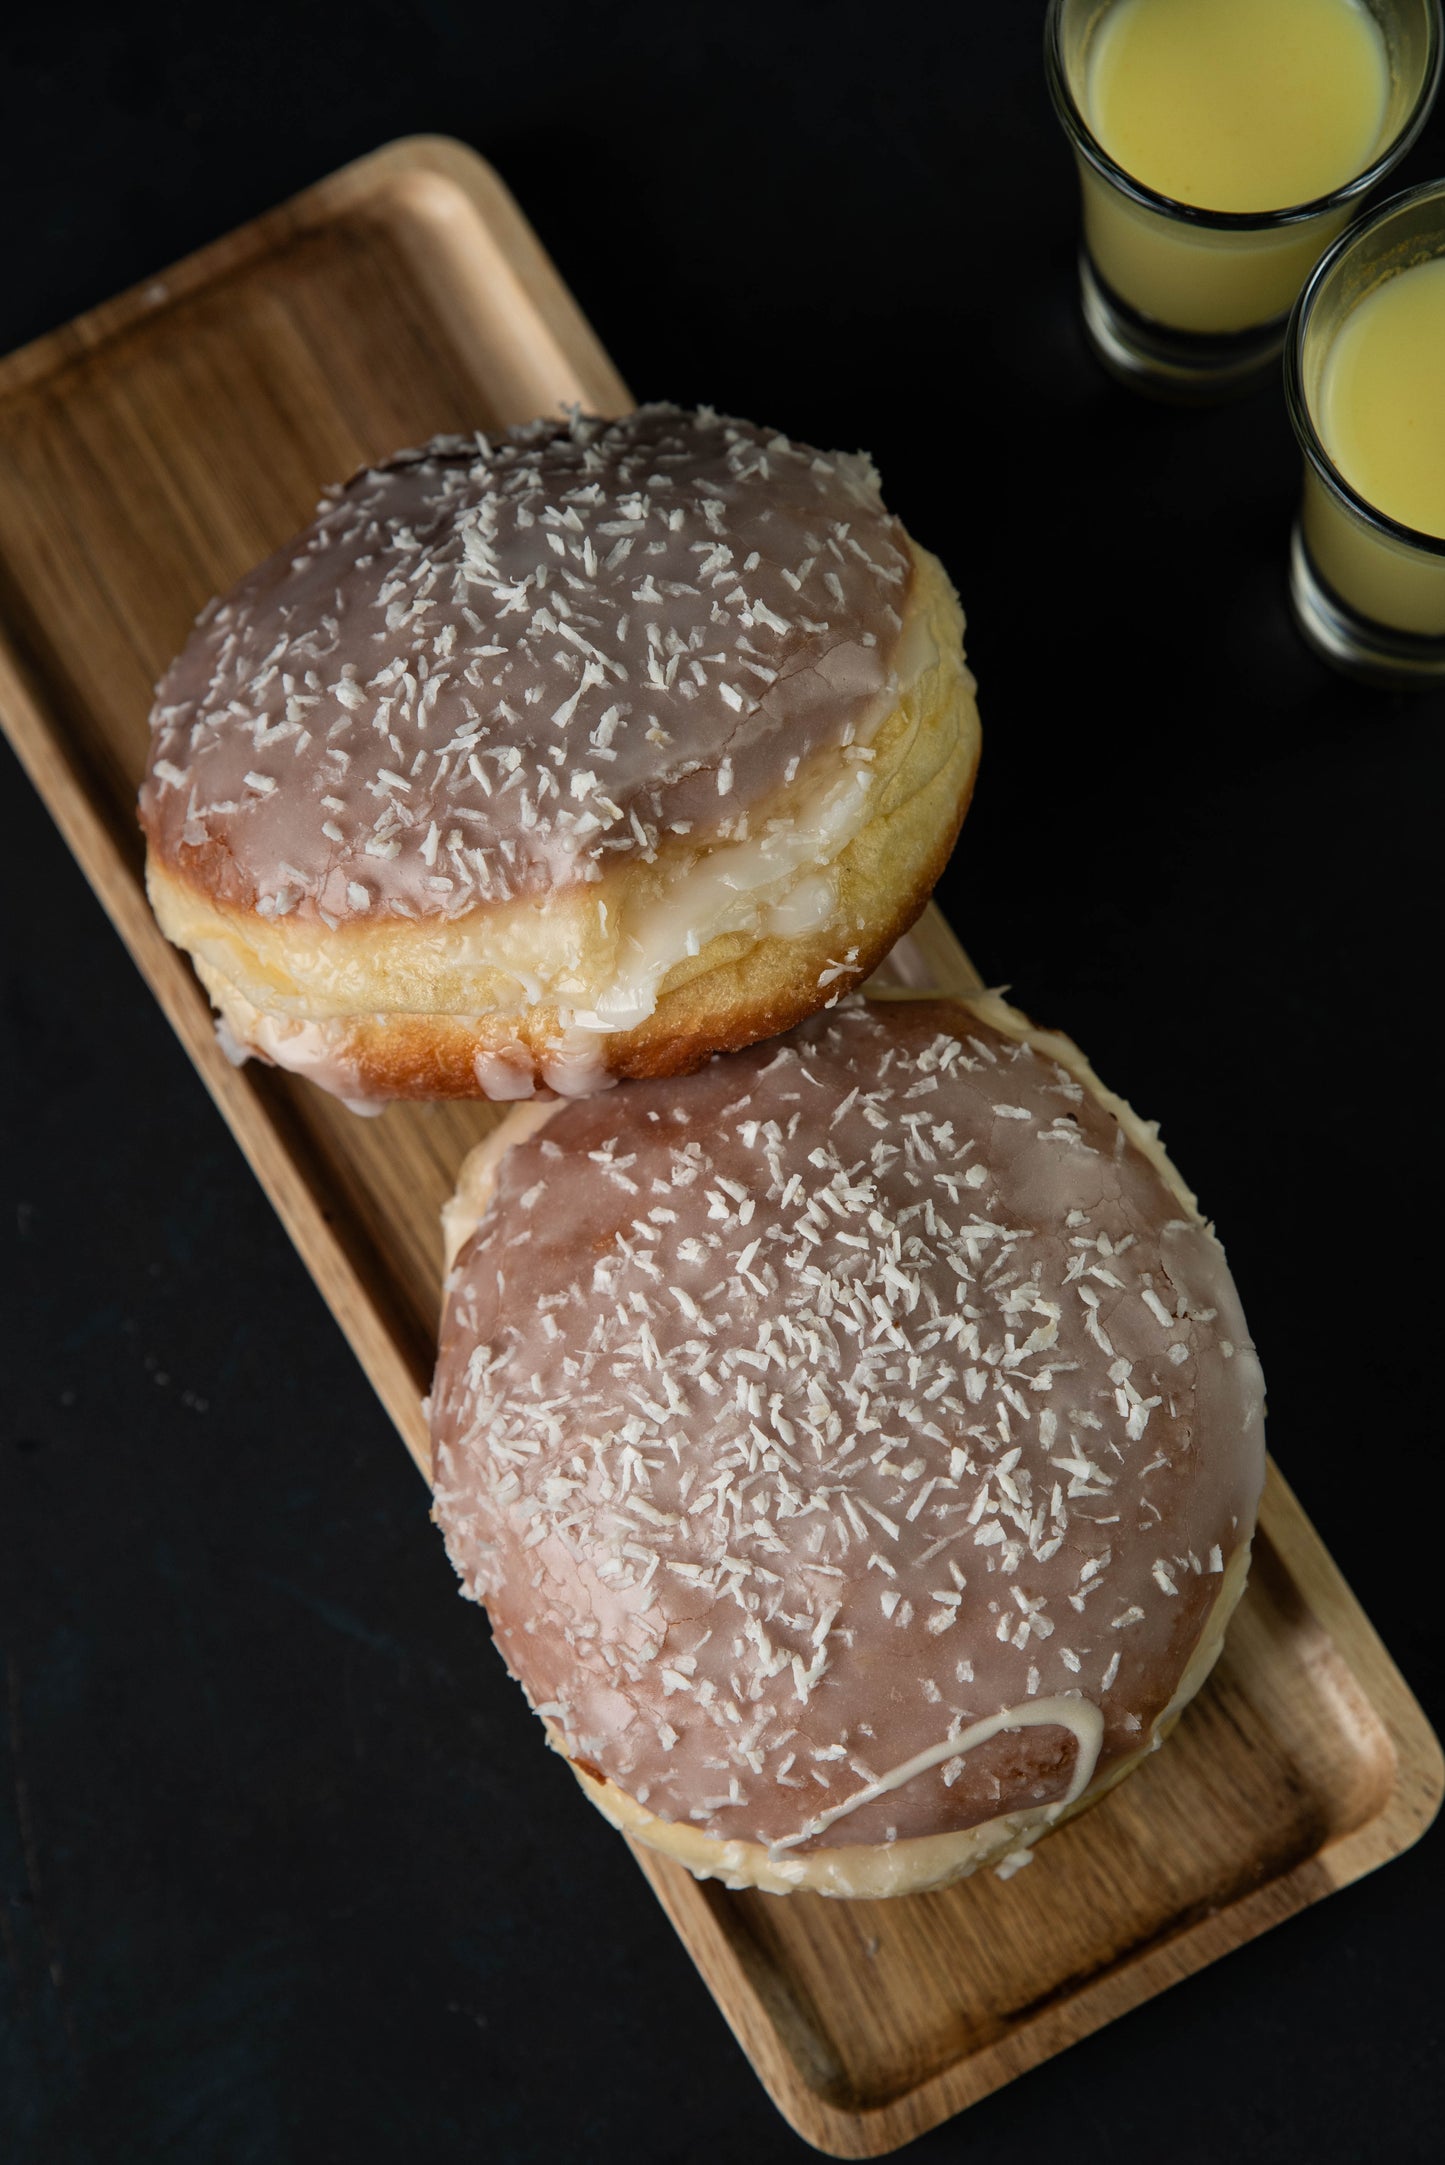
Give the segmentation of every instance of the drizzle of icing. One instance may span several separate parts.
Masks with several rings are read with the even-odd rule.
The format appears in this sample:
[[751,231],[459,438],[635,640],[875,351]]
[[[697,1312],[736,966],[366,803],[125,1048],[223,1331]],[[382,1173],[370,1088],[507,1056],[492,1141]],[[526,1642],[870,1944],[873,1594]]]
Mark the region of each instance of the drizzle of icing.
[[1076,1745],[1073,1774],[1065,1794],[1048,1808],[1048,1816],[1055,1819],[1089,1787],[1105,1733],[1101,1709],[1087,1700],[1056,1697],[1026,1703],[990,1715],[924,1748],[908,1760],[866,1784],[849,1797],[815,1815],[801,1829],[770,1844],[770,1857],[818,1837],[837,1821],[951,1759],[961,1757],[998,1734],[1036,1726],[1063,1726],[1073,1734]]
[[[1030,1861],[1033,1843],[1060,1823],[1098,1799],[1159,1748],[1182,1708],[1195,1696],[1213,1666],[1247,1578],[1250,1545],[1246,1542],[1233,1554],[1222,1576],[1200,1639],[1171,1700],[1133,1751],[1113,1761],[1107,1772],[1067,1799],[1007,1812],[965,1828],[890,1842],[771,1850],[745,1840],[709,1838],[692,1826],[658,1818],[625,1792],[569,1761],[588,1800],[613,1824],[636,1840],[674,1857],[700,1879],[716,1878],[729,1887],[756,1887],[777,1895],[802,1890],[836,1898],[877,1899],[937,1889],[990,1864],[1004,1880]],[[549,1742],[564,1751],[549,1724]]]

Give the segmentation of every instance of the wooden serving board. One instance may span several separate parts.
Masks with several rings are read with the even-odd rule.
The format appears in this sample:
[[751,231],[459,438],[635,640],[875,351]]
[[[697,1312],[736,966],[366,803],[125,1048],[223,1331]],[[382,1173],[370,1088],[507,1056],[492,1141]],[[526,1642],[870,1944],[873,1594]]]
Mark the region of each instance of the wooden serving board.
[[[226,1064],[190,964],[161,938],[146,906],[134,809],[152,684],[205,601],[307,520],[323,485],[433,431],[499,427],[574,400],[593,410],[622,411],[629,395],[504,188],[484,162],[456,143],[423,138],[382,149],[169,272],[0,363],[0,713],[16,749],[254,1167],[422,1472],[429,1456],[419,1402],[429,1380],[442,1274],[437,1214],[463,1154],[497,1116],[489,1107],[395,1107],[369,1121],[282,1072]],[[1030,1869],[1005,1885],[985,1876],[933,1895],[873,1904],[725,1893],[640,1850],[637,1859],[772,2097],[806,2139],[842,2157],[883,2154],[1244,1940],[1399,1853],[1427,1827],[1445,1787],[1439,1750],[1420,1710],[1287,1487],[1271,1470],[1251,1584],[1214,1678],[1164,1751],[1091,1813],[1043,1845]],[[976,991],[979,983],[944,921],[932,910],[895,958],[894,980]]]

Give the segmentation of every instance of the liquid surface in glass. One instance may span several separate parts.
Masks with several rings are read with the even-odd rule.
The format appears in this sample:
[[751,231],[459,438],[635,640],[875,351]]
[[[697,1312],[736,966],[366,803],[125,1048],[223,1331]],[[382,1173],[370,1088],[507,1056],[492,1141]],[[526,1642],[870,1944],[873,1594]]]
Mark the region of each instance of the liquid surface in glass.
[[1307,203],[1346,183],[1367,166],[1382,140],[1389,88],[1389,64],[1381,31],[1362,0],[1116,0],[1093,35],[1087,71],[1088,119],[1100,144],[1123,170],[1158,193],[1201,208],[1229,212],[1265,212]]

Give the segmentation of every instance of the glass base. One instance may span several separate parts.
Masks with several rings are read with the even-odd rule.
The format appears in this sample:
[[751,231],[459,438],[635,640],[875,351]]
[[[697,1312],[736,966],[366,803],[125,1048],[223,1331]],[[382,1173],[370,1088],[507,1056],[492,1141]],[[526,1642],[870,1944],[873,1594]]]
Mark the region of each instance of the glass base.
[[1296,521],[1290,547],[1289,590],[1295,619],[1307,642],[1322,659],[1360,681],[1406,688],[1445,683],[1445,636],[1434,638],[1391,629],[1355,612],[1324,582],[1311,560],[1300,526]]
[[1131,309],[1100,278],[1085,250],[1079,258],[1080,296],[1084,325],[1094,352],[1114,377],[1147,394],[1177,403],[1207,403],[1244,395],[1277,378],[1287,324],[1284,316],[1242,333],[1217,336],[1173,330]]

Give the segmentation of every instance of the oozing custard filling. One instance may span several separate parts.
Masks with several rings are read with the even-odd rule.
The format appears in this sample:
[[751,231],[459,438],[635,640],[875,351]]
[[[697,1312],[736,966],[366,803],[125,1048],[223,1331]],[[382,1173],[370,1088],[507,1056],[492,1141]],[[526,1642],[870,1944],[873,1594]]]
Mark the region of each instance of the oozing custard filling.
[[[803,937],[837,927],[841,951],[828,966],[844,976],[852,962],[840,916],[836,866],[907,759],[926,716],[952,694],[938,679],[946,669],[967,689],[971,680],[956,661],[956,605],[940,566],[921,558],[915,605],[906,621],[890,685],[837,748],[813,755],[802,775],[774,799],[727,822],[710,846],[672,842],[654,860],[534,902],[513,902],[433,926],[374,922],[340,926],[326,937],[300,919],[224,916],[162,866],[152,868],[152,898],[167,936],[189,949],[236,1039],[288,1067],[318,1072],[338,1059],[337,1025],[359,1015],[424,1013],[478,1017],[521,1017],[528,1009],[552,1009],[557,1031],[542,1078],[563,1095],[585,1094],[605,1079],[604,1039],[647,1020],[669,980],[719,938]],[[519,1049],[517,1058],[486,1052],[478,1082],[493,1097],[525,1096],[533,1086],[532,1060]]]

